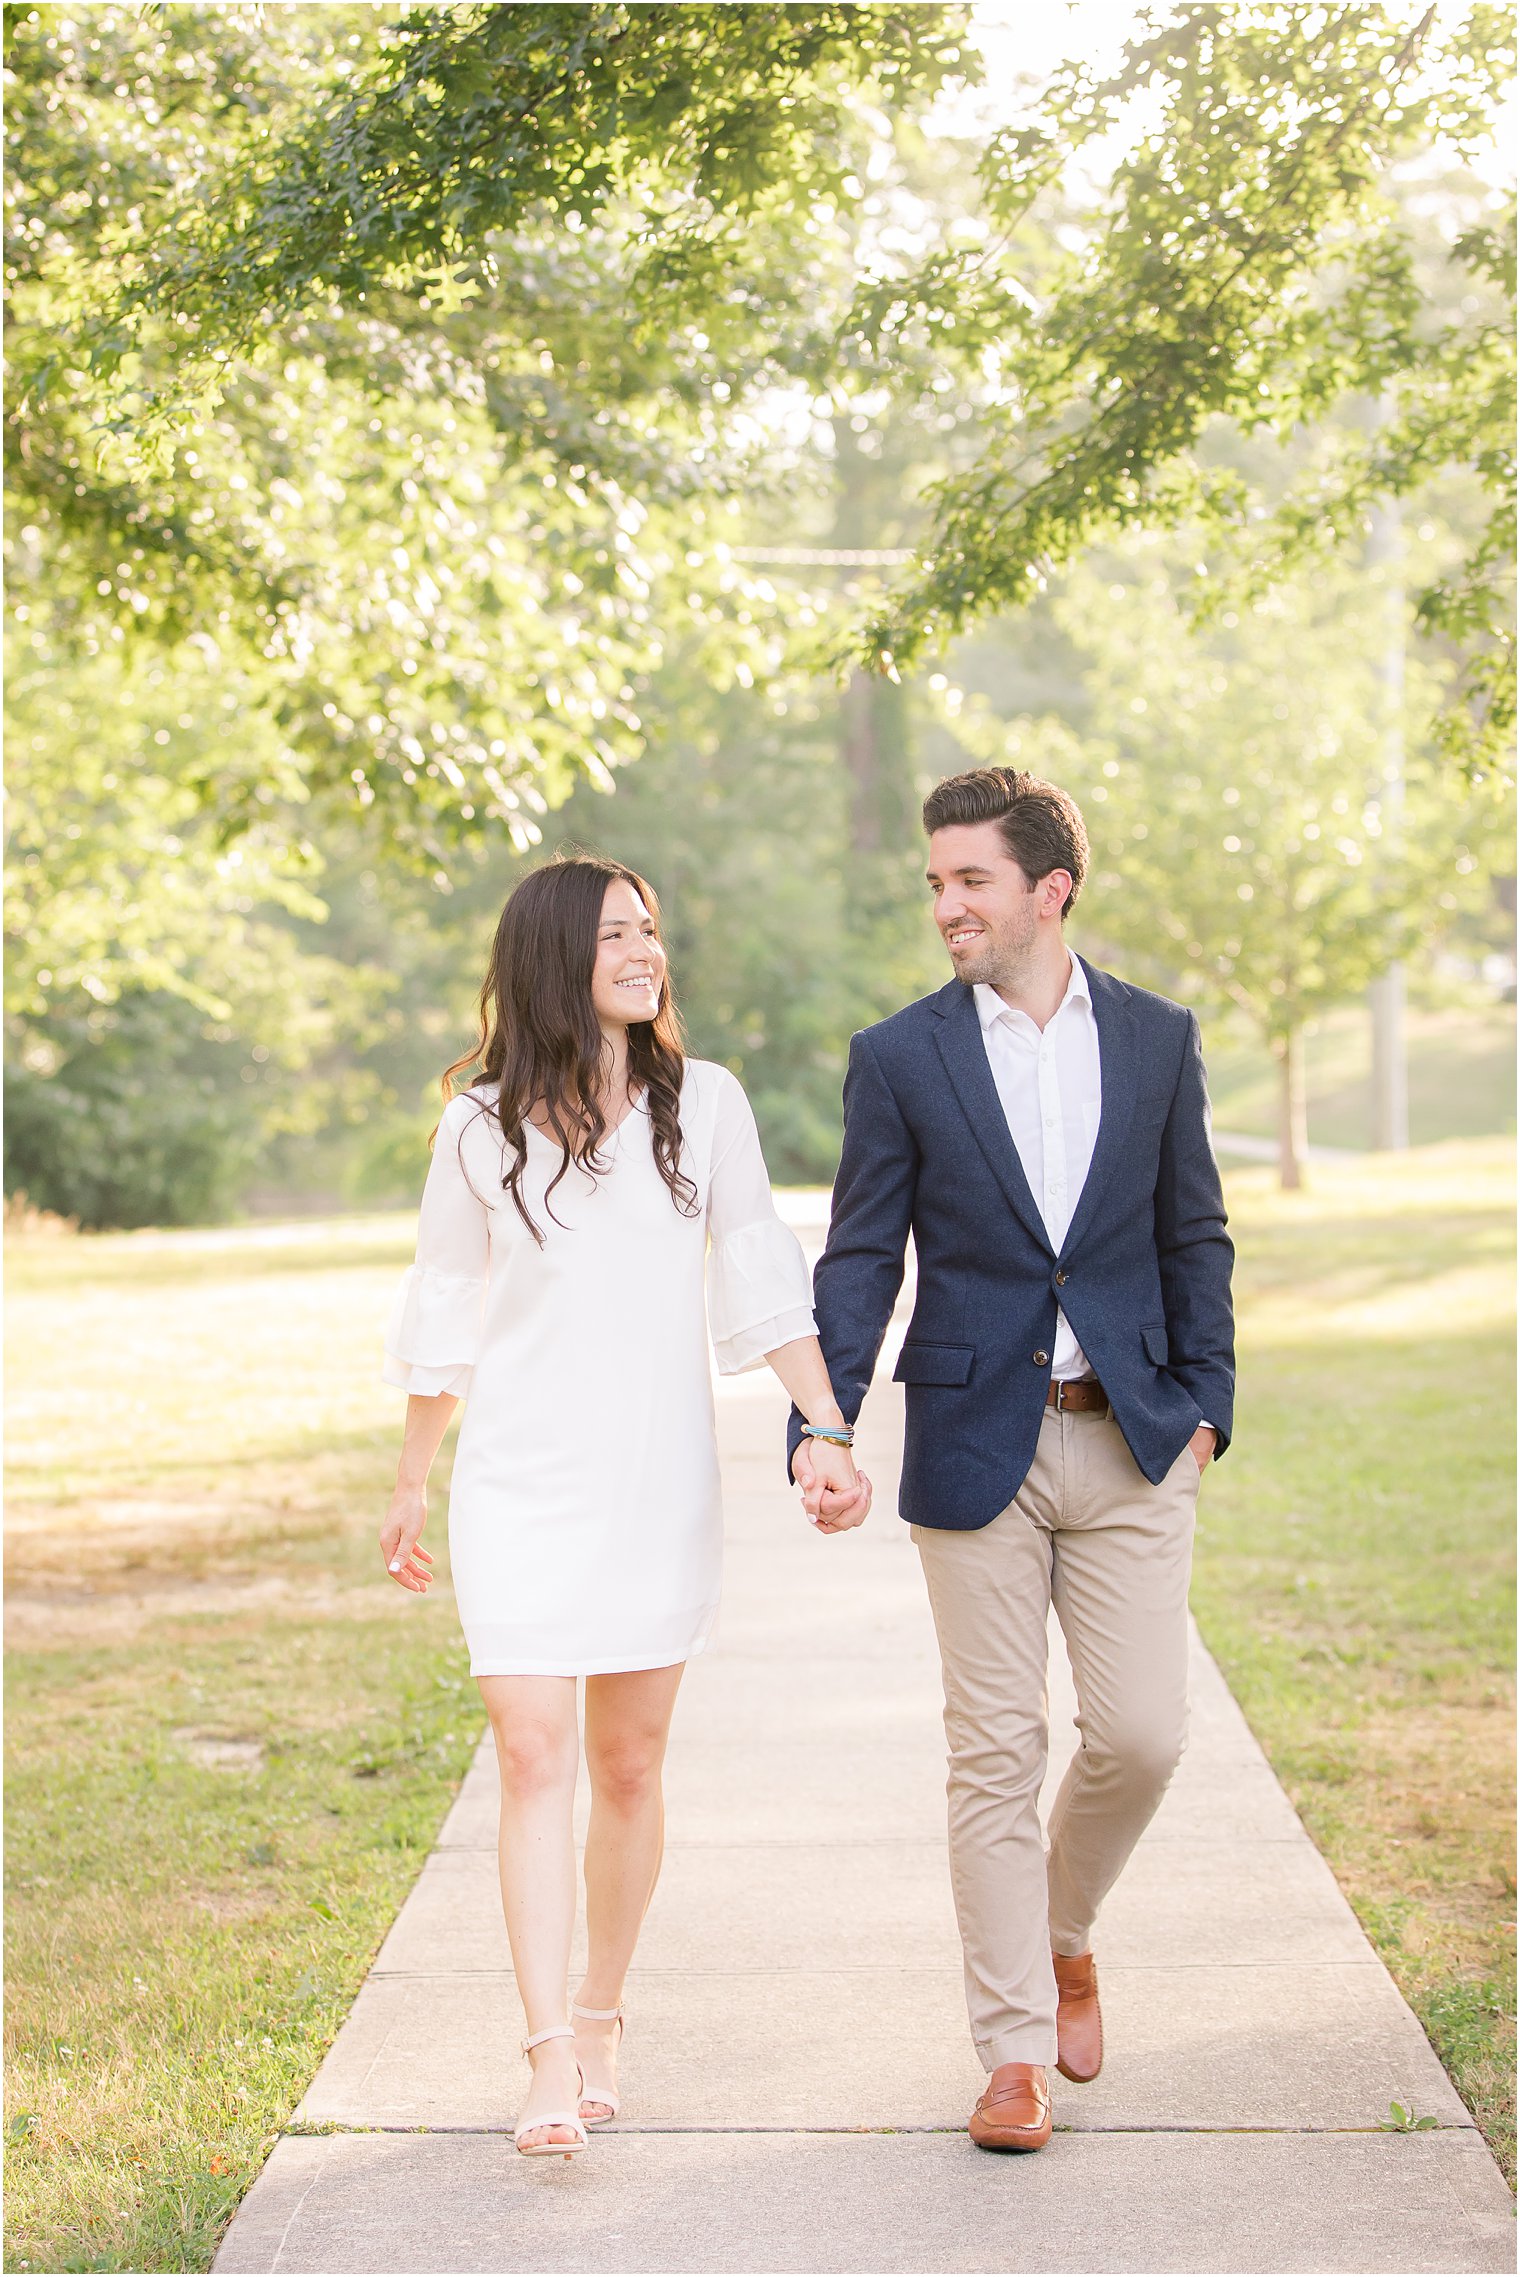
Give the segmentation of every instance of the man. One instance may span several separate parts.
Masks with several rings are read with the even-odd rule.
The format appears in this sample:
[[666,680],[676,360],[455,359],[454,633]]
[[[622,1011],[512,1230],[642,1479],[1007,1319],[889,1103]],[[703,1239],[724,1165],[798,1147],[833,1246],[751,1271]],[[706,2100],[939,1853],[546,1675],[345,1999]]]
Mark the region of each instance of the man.
[[[830,1377],[851,1424],[868,1389],[914,1235],[918,1296],[895,1376],[907,1389],[901,1505],[923,1562],[943,1663],[951,1862],[973,2039],[990,2081],[969,2122],[973,2141],[990,2150],[1038,2150],[1052,2131],[1048,2065],[1079,2082],[1097,2075],[1103,2047],[1091,1932],[1100,1905],[1157,1807],[1185,1742],[1188,1578],[1200,1472],[1228,1443],[1233,1408],[1232,1268],[1196,1022],[1186,1009],[1090,967],[1067,951],[1062,926],[1082,887],[1089,851],[1079,810],[1057,786],[1007,768],[983,768],[940,783],[923,806],[935,917],[956,973],[946,988],[853,1037],[845,1091],[845,1128],[827,1246],[815,1275],[815,1309]],[[1036,1807],[1047,1758],[1047,1614],[1054,1601],[1073,1665],[1082,1740],[1052,1812],[1047,1859]],[[788,1451],[810,1513],[832,1530],[860,1522],[867,1500],[829,1497],[815,1480],[794,1412]]]

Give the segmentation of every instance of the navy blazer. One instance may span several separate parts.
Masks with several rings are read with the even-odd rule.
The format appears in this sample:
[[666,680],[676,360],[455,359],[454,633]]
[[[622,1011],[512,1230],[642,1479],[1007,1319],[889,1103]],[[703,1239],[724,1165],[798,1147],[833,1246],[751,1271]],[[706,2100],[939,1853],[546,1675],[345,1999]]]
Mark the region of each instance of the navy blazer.
[[[906,1386],[906,1433],[899,1508],[905,1520],[931,1528],[975,1530],[1011,1504],[1033,1461],[1050,1377],[1058,1300],[1107,1397],[1141,1472],[1158,1484],[1205,1418],[1227,1446],[1233,1418],[1232,1247],[1213,1150],[1198,1023],[1189,1010],[1084,963],[1100,1045],[1101,1117],[1089,1173],[1059,1255],[1052,1249],[998,1098],[972,989],[958,980],[853,1037],[844,1091],[844,1136],[826,1249],[815,1272],[814,1300],[823,1352],[842,1411],[853,1422],[866,1394],[901,1284],[910,1230],[917,1257],[917,1299],[894,1378]],[[788,1463],[801,1435],[795,1409],[789,1426]]]

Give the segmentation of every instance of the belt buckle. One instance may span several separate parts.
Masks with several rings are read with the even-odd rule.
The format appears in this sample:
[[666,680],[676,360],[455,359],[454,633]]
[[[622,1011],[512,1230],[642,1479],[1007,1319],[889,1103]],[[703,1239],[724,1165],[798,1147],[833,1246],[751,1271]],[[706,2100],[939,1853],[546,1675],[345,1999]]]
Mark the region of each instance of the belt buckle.
[[1058,1412],[1089,1413],[1096,1415],[1106,1415],[1111,1413],[1111,1404],[1104,1393],[1102,1408],[1095,1405],[1090,1408],[1080,1408],[1075,1403],[1067,1405],[1067,1391],[1080,1385],[1085,1389],[1102,1390],[1094,1378],[1063,1379],[1056,1387],[1056,1407]]

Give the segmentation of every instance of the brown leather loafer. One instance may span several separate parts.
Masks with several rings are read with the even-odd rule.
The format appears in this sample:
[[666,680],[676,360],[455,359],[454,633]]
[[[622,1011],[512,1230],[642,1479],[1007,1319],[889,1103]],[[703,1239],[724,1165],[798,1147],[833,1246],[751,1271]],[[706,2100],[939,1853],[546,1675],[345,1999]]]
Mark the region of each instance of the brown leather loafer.
[[1058,2070],[1069,2080],[1082,2083],[1097,2077],[1103,2062],[1103,2034],[1093,1953],[1072,1957],[1053,1955],[1058,1998],[1057,2016]]
[[995,2068],[969,2122],[968,2133],[979,2148],[1000,2151],[1035,2151],[1046,2145],[1052,2130],[1052,2106],[1044,2068],[1032,2064],[1012,2062]]

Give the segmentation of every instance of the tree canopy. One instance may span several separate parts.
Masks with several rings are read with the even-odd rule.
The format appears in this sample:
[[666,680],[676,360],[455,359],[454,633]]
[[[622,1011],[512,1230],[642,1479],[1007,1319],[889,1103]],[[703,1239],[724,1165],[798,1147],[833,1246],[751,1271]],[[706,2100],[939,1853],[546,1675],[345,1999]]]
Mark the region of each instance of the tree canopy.
[[[437,866],[452,843],[491,823],[531,843],[534,811],[585,773],[600,782],[641,747],[638,695],[672,630],[705,629],[719,679],[763,670],[778,636],[723,541],[724,502],[763,481],[775,438],[753,399],[824,368],[839,255],[834,216],[862,190],[868,96],[911,105],[964,68],[959,10],[934,6],[565,6],[248,10],[37,5],[9,11],[13,173],[7,265],[15,378],[7,431],[15,590],[37,661],[136,639],[207,639],[250,671],[306,795],[365,805],[398,846]],[[226,831],[244,829],[279,786],[230,767],[199,778]]]
[[[1513,724],[1513,206],[1476,191],[1434,296],[1393,177],[1420,150],[1479,151],[1510,68],[1508,11],[1481,0],[1457,23],[1411,6],[1158,6],[1115,74],[1068,63],[984,150],[973,208],[912,253],[911,231],[851,233],[884,128],[979,68],[967,9],[941,5],[598,4],[230,10],[210,4],[79,12],[43,0],[10,9],[14,199],[8,258],[14,366],[8,476],[48,586],[85,640],[202,628],[250,646],[310,791],[358,801],[425,860],[491,819],[530,842],[535,799],[609,772],[641,749],[638,697],[668,632],[707,625],[717,671],[763,672],[777,647],[725,545],[725,509],[775,480],[790,389],[924,393],[954,371],[975,396],[974,420],[937,488],[920,561],[872,624],[864,653],[890,676],[1120,527],[1187,520],[1231,537],[1246,575],[1263,584],[1311,551],[1357,539],[1373,502],[1461,468],[1481,497],[1463,554],[1418,594],[1417,621],[1447,644],[1454,684],[1441,732],[1468,765],[1491,764]],[[1379,415],[1346,422],[1272,508],[1212,447],[1221,427],[1296,441],[1358,401]],[[1138,103],[1147,123],[1099,193],[1073,204],[1072,168],[1122,130]],[[227,829],[249,819],[246,790],[215,783]]]
[[[1417,217],[1393,193],[1401,169],[1437,150],[1445,166],[1492,150],[1498,105],[1514,71],[1512,11],[1479,3],[1455,23],[1432,6],[1183,3],[1154,9],[1113,75],[1071,62],[1037,93],[1027,121],[996,135],[982,161],[985,225],[978,245],[934,254],[915,277],[865,292],[857,310],[861,343],[887,373],[903,340],[930,328],[946,354],[975,357],[1000,375],[975,463],[940,485],[922,555],[872,627],[877,662],[899,670],[981,615],[1021,604],[1056,567],[1122,529],[1192,522],[1233,540],[1237,561],[1259,587],[1330,545],[1360,544],[1373,505],[1461,471],[1476,475],[1484,502],[1461,561],[1418,594],[1416,621],[1450,642],[1457,673],[1442,725],[1449,750],[1480,768],[1506,757],[1514,722],[1514,201],[1473,182],[1470,219],[1440,251],[1454,278],[1438,293],[1421,273]],[[1220,426],[1292,443],[1358,399],[1381,408],[1355,435],[1345,421],[1272,510],[1210,447]],[[1032,260],[1030,230],[1079,160],[1139,112],[1145,124],[1087,210],[1068,217],[1065,253]]]
[[[957,5],[508,5],[250,7],[219,1],[36,0],[7,9],[11,836],[7,1038],[27,1182],[57,1172],[85,1215],[200,1208],[304,1131],[351,1195],[410,1185],[420,1088],[449,1056],[499,895],[563,831],[636,854],[668,891],[698,1047],[743,1069],[784,1172],[827,1176],[844,1035],[928,981],[916,817],[923,769],[963,763],[909,667],[960,630],[954,673],[981,646],[1004,713],[1060,715],[1035,755],[1079,779],[1105,736],[1126,772],[1093,778],[1094,805],[1142,821],[1168,737],[1134,729],[1122,662],[1083,645],[1070,603],[1115,530],[1141,544],[1172,523],[1190,558],[1157,638],[1232,613],[1334,661],[1332,609],[1305,600],[1313,562],[1352,561],[1373,500],[1403,494],[1422,615],[1417,664],[1446,677],[1445,738],[1478,772],[1503,730],[1507,275],[1500,200],[1472,169],[1504,67],[1495,9],[1434,23],[1409,7],[1169,7],[1108,80],[1069,65],[992,138],[941,96],[978,72],[972,12]],[[1300,742],[1355,702],[1345,690],[1279,719],[1267,653],[1236,674],[1253,770],[1358,799],[1367,758],[1349,727],[1321,782]],[[1198,738],[1230,748],[1226,699],[1178,728],[1175,835],[1197,845],[1195,941],[1244,939],[1206,809],[1223,788]],[[1410,935],[1367,919],[1367,867],[1326,895],[1363,933],[1326,985],[1342,993]],[[1155,835],[1112,857],[1126,908],[1169,890]],[[185,1092],[169,1153],[154,1123],[159,1068]],[[898,592],[866,561],[918,549]],[[109,1178],[74,1136],[110,1124]],[[1198,961],[1178,957],[1160,985],[1200,986]],[[839,568],[772,562],[815,546]],[[1426,757],[1411,723],[1411,800]]]
[[[1051,611],[1079,661],[1081,719],[1030,716],[1000,723],[982,706],[957,721],[956,733],[983,760],[1049,770],[1080,800],[1088,828],[1092,867],[1075,923],[1118,970],[1217,1012],[1239,1007],[1273,1051],[1283,1077],[1283,1172],[1299,1183],[1304,1123],[1300,1039],[1309,1020],[1353,999],[1392,964],[1436,940],[1489,896],[1493,854],[1506,856],[1505,795],[1496,781],[1470,786],[1441,763],[1427,731],[1434,695],[1430,668],[1419,660],[1395,697],[1382,670],[1390,634],[1389,575],[1346,564],[1287,582],[1199,627],[1184,608],[1200,541],[1192,530],[1168,545],[1154,534],[1108,551],[1063,579]],[[1409,747],[1396,787],[1387,782],[1386,741],[1407,731]]]

